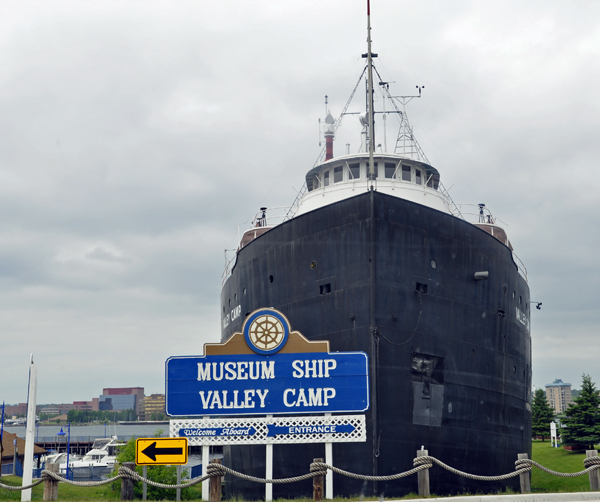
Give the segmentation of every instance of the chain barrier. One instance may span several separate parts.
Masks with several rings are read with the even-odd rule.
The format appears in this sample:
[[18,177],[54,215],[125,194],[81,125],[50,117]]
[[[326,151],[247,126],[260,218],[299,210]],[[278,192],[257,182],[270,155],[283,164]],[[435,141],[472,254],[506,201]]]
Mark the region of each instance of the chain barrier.
[[515,462],[515,472],[494,476],[484,476],[467,473],[454,468],[444,463],[432,456],[421,456],[413,459],[413,469],[392,475],[382,476],[363,475],[349,472],[322,462],[314,462],[310,464],[310,472],[296,477],[273,479],[261,478],[247,475],[217,463],[207,465],[207,475],[200,477],[194,478],[187,482],[174,485],[159,483],[143,477],[134,470],[121,466],[116,476],[100,481],[74,481],[48,470],[43,470],[41,478],[26,486],[11,486],[0,483],[0,487],[12,491],[19,491],[35,487],[48,479],[67,483],[74,486],[91,487],[106,485],[120,479],[126,478],[145,483],[158,488],[169,489],[182,489],[190,487],[213,477],[222,477],[229,474],[249,481],[266,484],[279,484],[292,483],[320,476],[326,476],[328,469],[338,474],[356,479],[371,481],[390,481],[400,479],[430,468],[435,464],[455,474],[470,479],[484,481],[494,481],[505,480],[532,471],[533,466],[549,474],[561,477],[571,478],[587,474],[600,468],[600,457],[589,457],[584,459],[584,470],[574,473],[563,473],[551,470],[530,459],[520,459]]

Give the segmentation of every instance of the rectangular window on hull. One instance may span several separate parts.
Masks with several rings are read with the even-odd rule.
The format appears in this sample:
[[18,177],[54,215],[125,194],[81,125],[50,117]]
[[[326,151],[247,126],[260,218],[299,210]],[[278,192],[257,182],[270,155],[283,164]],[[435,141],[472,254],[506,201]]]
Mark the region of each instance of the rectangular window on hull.
[[417,169],[415,170],[416,180],[416,184],[421,185],[421,170]]
[[417,282],[416,285],[416,290],[418,293],[427,294],[427,284]]
[[324,174],[324,186],[329,186],[329,171],[326,171]]
[[341,166],[334,168],[334,173],[333,182],[336,183],[343,181],[343,167]]
[[396,164],[394,163],[387,163],[386,161],[385,166],[385,178],[396,178]]
[[402,180],[405,181],[411,181],[411,167],[406,165],[402,165]]
[[359,179],[360,177],[360,164],[356,163],[352,164],[349,164],[349,168],[350,176],[351,179]]
[[329,283],[318,286],[320,289],[320,295],[330,294],[331,292],[331,284]]

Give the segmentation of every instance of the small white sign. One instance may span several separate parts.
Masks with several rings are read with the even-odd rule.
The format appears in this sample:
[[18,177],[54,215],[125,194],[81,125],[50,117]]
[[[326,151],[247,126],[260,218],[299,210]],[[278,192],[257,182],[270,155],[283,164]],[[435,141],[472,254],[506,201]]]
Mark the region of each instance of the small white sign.
[[558,442],[557,431],[556,422],[552,421],[550,424],[551,436],[551,445],[554,447],[558,447]]

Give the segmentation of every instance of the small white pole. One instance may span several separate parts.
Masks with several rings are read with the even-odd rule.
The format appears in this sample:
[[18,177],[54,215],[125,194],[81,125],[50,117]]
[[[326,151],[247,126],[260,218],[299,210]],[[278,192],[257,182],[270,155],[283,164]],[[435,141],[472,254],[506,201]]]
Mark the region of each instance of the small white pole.
[[[177,465],[177,483],[178,485],[181,484],[181,465]],[[179,502],[181,501],[181,488],[177,488],[176,491],[176,501]]]
[[[325,477],[325,484],[326,482],[325,491],[325,499],[333,499],[333,472],[329,468]],[[329,465],[333,465],[333,459],[332,442],[325,442],[325,463]],[[325,418],[331,417],[331,413],[325,413]]]
[[[210,454],[210,445],[202,445],[202,475],[203,477],[207,475],[207,467],[210,460],[209,458]],[[210,481],[209,479],[202,482],[202,501],[209,501],[210,495]],[[210,417],[204,415],[203,419],[206,420]]]
[[[26,439],[23,470],[22,486],[30,485],[32,481],[32,477],[34,450],[34,433],[36,417],[36,390],[37,378],[35,365],[33,361],[33,353],[30,357],[29,380],[28,399],[27,424],[26,429]],[[32,488],[21,491],[21,502],[31,502]]]
[[[273,475],[273,444],[269,442],[266,446],[266,479],[272,479]],[[272,483],[265,483],[265,502],[271,502],[273,499],[273,487]],[[266,418],[271,419],[273,415],[267,415]]]

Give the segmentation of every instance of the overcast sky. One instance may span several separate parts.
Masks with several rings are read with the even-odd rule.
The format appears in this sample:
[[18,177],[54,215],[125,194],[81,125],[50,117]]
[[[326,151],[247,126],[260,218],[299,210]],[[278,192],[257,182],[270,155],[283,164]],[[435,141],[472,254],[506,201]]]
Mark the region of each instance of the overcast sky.
[[[317,120],[324,117],[324,94],[335,117],[341,111],[362,70],[366,41],[366,0],[335,0],[115,1],[0,1],[0,402],[25,402],[29,354],[33,352],[39,374],[38,403],[69,402],[97,397],[104,387],[141,386],[149,393],[164,392],[164,363],[168,356],[200,354],[204,343],[219,341],[219,296],[225,249],[237,246],[237,233],[261,206],[290,206],[319,153]],[[413,93],[417,84],[426,86],[422,97],[407,108],[417,137],[456,203],[485,203],[504,223],[516,252],[527,266],[532,300],[544,302],[542,311],[532,310],[533,382],[539,387],[559,377],[579,388],[583,371],[600,384],[599,248],[600,244],[600,74],[600,1],[426,1],[372,0],[373,51],[378,53],[377,68],[395,95]],[[342,124],[353,152],[358,148],[360,129],[351,116]],[[336,142],[336,153],[343,153],[343,141]],[[388,144],[395,134],[388,127]]]

